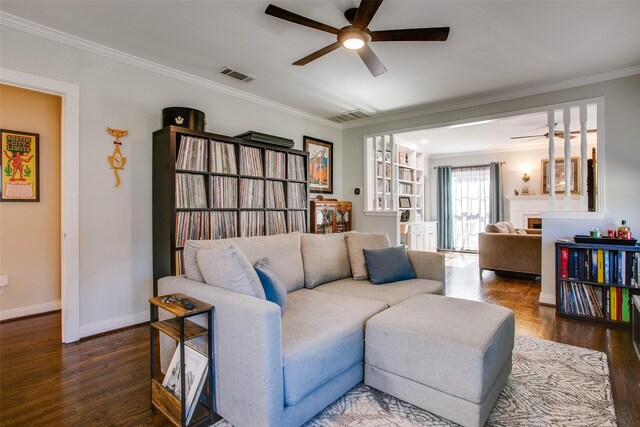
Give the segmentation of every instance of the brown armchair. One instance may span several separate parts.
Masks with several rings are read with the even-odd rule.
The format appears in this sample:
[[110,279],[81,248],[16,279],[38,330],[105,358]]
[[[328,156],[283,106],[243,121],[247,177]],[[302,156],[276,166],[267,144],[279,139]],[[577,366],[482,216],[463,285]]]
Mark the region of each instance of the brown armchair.
[[541,276],[541,229],[533,229],[515,230],[510,223],[488,224],[485,231],[479,234],[479,271],[481,276],[484,269],[502,272],[513,272]]

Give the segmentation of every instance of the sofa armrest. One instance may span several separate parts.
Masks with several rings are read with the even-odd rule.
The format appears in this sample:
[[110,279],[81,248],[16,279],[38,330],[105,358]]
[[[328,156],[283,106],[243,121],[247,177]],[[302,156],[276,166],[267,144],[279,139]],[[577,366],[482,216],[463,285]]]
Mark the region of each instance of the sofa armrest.
[[[180,277],[165,277],[158,281],[159,295],[181,292],[214,305],[214,342],[217,412],[236,427],[249,426],[272,426],[281,424],[284,406],[283,397],[282,354],[281,341],[281,312],[279,307],[272,302],[243,294],[232,292],[225,289]],[[197,316],[201,322],[205,322],[205,316]]]
[[436,252],[432,252],[411,250],[407,250],[408,257],[417,278],[435,280],[441,282],[444,288],[446,284],[445,281],[445,259],[444,255]]
[[525,228],[526,233],[532,235],[540,235],[542,234],[542,230],[541,229]]

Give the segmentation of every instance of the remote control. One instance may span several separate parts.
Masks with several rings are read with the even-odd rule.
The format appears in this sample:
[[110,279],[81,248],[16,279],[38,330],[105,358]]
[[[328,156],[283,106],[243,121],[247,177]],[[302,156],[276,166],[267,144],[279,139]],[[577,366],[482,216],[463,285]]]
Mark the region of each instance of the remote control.
[[194,308],[194,304],[188,299],[184,298],[186,299],[182,299],[181,302],[185,309],[189,310]]

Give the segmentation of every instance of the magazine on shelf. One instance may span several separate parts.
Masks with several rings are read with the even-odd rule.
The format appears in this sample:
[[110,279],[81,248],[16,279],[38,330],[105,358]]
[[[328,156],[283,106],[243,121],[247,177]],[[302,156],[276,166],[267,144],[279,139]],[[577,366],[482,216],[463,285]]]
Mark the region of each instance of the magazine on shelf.
[[[197,405],[198,399],[206,379],[206,375],[208,370],[208,360],[206,356],[195,350],[185,345],[184,349],[185,383],[186,396],[185,403],[186,423],[188,424]],[[181,377],[180,372],[181,368],[180,361],[180,346],[177,346],[163,381],[162,385],[174,395],[179,401],[181,398]]]

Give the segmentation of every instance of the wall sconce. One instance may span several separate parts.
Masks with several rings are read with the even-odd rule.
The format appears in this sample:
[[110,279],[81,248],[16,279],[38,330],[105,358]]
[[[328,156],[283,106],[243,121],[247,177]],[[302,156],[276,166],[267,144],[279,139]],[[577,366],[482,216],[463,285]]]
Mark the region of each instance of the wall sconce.
[[529,175],[525,172],[524,171],[522,179],[524,183],[524,187],[522,189],[521,194],[524,195],[529,195],[529,190],[527,184],[530,179]]

